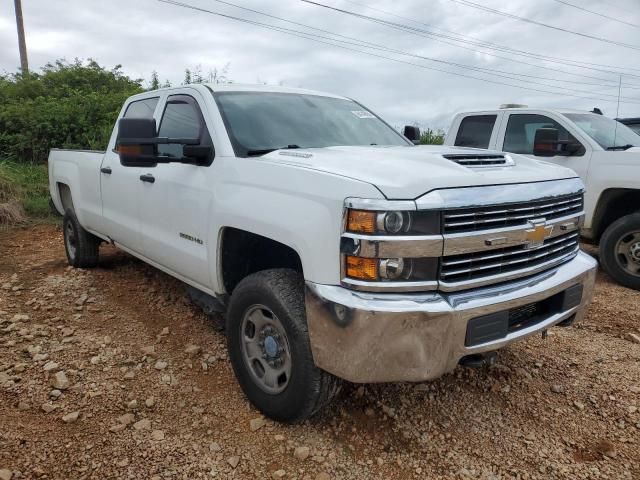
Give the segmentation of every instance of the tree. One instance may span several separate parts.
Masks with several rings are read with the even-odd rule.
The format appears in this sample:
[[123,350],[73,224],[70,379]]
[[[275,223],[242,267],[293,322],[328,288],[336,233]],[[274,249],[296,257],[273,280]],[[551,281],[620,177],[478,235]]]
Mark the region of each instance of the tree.
[[420,145],[443,145],[445,133],[442,129],[434,130],[430,128],[426,128],[421,134],[420,139]]
[[160,84],[157,71],[154,70],[151,75],[150,86],[149,90],[156,90],[160,88]]
[[185,75],[183,83],[183,85],[188,85],[192,83],[191,72],[189,68],[185,69]]

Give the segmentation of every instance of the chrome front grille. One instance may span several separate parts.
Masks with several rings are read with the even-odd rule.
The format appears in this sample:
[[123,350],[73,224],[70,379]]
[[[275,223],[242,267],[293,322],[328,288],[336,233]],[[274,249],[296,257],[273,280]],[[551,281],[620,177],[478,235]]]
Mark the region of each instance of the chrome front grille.
[[550,199],[532,201],[525,203],[508,204],[447,210],[443,214],[443,234],[460,233],[527,225],[530,220],[541,218],[548,220],[581,213],[583,209],[583,199],[582,192]]
[[550,268],[571,258],[579,251],[579,235],[577,230],[569,233],[547,239],[540,247],[529,248],[525,245],[444,257],[441,262],[440,271],[440,281],[451,286],[459,282],[467,283],[477,280],[486,279],[496,275],[501,276],[505,274],[521,272],[525,274],[530,270],[538,271],[546,267]]

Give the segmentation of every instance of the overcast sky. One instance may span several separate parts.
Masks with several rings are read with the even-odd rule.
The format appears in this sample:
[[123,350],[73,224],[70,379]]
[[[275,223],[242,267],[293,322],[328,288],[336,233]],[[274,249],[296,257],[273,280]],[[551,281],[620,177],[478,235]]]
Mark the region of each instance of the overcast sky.
[[[423,126],[447,128],[454,112],[471,109],[495,108],[506,102],[542,106],[590,109],[598,105],[608,116],[616,116],[617,74],[541,61],[494,50],[489,53],[531,64],[525,65],[479,52],[480,48],[447,40],[450,44],[316,6],[297,0],[228,0],[235,4],[340,35],[340,41],[376,44],[370,55],[297,37],[225,18],[151,0],[22,0],[30,67],[33,71],[58,58],[93,58],[108,68],[120,63],[129,76],[148,79],[153,70],[176,85],[182,82],[185,68],[201,65],[204,72],[230,64],[229,78],[238,83],[264,82],[329,91],[355,98],[397,126],[416,122]],[[469,0],[479,4],[540,22],[622,43],[636,45],[637,49],[606,43],[475,9],[453,0],[317,0],[322,3],[377,18],[444,35],[465,35],[464,40],[481,41],[542,55],[623,68],[633,76],[623,76],[622,94],[630,103],[620,104],[620,116],[640,116],[640,4],[639,0],[566,0],[576,5],[635,25],[628,25],[570,7],[557,0]],[[0,72],[15,72],[19,64],[13,1],[6,0],[0,3]],[[182,0],[191,5],[234,16],[325,36],[329,35],[210,0]],[[429,67],[541,90],[588,91],[596,100],[524,90],[422,68]],[[491,74],[428,61],[419,56],[493,70]],[[528,76],[567,80],[561,83]],[[341,44],[345,47],[366,50],[363,46]],[[417,65],[412,65],[374,56],[383,56]],[[518,80],[512,78],[513,73],[521,74]],[[624,84],[639,86],[625,89]]]

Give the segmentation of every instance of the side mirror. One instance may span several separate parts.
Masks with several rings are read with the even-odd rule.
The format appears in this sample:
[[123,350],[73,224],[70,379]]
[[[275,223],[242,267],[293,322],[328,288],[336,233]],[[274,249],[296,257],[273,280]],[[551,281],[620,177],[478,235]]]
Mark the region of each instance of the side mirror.
[[413,142],[414,146],[420,144],[420,139],[421,135],[419,127],[408,125],[404,127],[403,134],[406,138]]
[[122,165],[127,166],[143,166],[154,165],[158,162],[157,153],[156,121],[152,118],[121,118],[118,124],[118,133],[116,141],[116,150],[119,155]]
[[551,157],[561,154],[559,150],[559,133],[557,129],[553,128],[538,128],[535,133],[533,152],[534,156]]
[[[158,163],[166,163],[175,162],[201,164],[206,163],[210,160],[213,150],[212,146],[200,145],[200,140],[196,138],[178,138],[156,137],[156,121],[152,118],[121,118],[118,125],[118,135],[116,141],[116,149],[123,166],[154,166]],[[169,144],[177,144],[182,146],[182,156],[159,154],[157,145],[167,145]]]

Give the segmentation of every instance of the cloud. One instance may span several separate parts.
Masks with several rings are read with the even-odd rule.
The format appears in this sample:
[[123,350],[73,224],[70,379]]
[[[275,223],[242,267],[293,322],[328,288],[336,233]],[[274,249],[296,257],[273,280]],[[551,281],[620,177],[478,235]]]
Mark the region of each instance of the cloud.
[[[108,2],[64,1],[31,0],[22,3],[32,70],[58,58],[93,58],[109,68],[119,63],[131,77],[148,79],[153,70],[176,85],[182,81],[185,68],[200,64],[204,72],[230,64],[230,79],[244,83],[264,82],[329,91],[356,98],[397,126],[417,122],[423,126],[446,127],[456,111],[496,107],[506,101],[537,106],[559,106],[588,109],[599,106],[610,116],[616,115],[616,76],[591,69],[580,69],[494,51],[494,55],[509,57],[531,65],[512,62],[458,46],[452,40],[427,38],[294,0],[229,0],[236,4],[324,30],[409,53],[523,75],[515,80],[381,51],[369,50],[371,54],[392,57],[393,61],[268,30],[259,27],[150,0],[112,0]],[[548,29],[469,8],[452,1],[326,0],[329,5],[448,35],[453,32],[482,41],[559,58],[635,68],[640,52]],[[493,0],[482,4],[540,21],[627,43],[639,38],[638,30],[549,0],[500,2]],[[15,71],[19,63],[12,7],[0,10],[0,71]],[[183,0],[191,4],[222,13],[298,30],[304,28],[209,0]],[[640,24],[640,11],[634,9],[634,0],[611,0],[605,4],[592,0],[579,5]],[[587,91],[604,101],[549,94],[489,83],[423,68],[431,67],[490,80],[544,90]],[[620,116],[638,115],[640,105],[621,104]],[[640,98],[640,90],[623,89],[624,96]],[[525,75],[568,80],[564,83],[530,78]],[[640,78],[625,77],[622,82],[640,84]],[[406,19],[387,15],[373,9],[383,9]],[[573,81],[599,85],[580,85]],[[549,85],[535,85],[525,80]],[[606,82],[610,87],[597,86]]]

